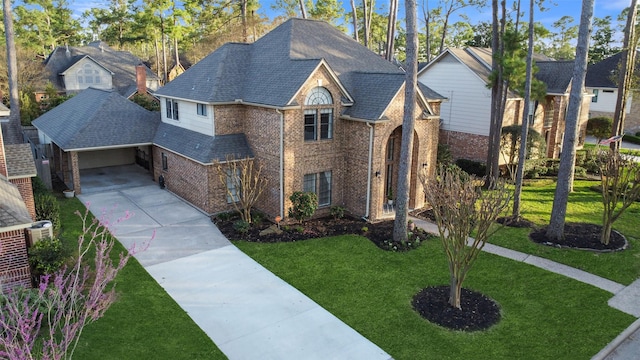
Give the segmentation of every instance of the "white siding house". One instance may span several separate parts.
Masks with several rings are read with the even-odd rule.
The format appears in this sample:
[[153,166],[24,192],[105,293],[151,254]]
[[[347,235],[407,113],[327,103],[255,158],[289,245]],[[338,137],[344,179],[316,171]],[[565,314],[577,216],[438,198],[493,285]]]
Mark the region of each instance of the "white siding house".
[[162,121],[169,124],[210,136],[215,136],[214,115],[214,109],[212,105],[179,99],[175,99],[166,97],[160,97]]
[[114,73],[105,68],[90,57],[89,56],[85,56],[67,69],[61,73],[66,91],[80,91],[90,87],[107,90],[112,89],[113,85],[112,78]]

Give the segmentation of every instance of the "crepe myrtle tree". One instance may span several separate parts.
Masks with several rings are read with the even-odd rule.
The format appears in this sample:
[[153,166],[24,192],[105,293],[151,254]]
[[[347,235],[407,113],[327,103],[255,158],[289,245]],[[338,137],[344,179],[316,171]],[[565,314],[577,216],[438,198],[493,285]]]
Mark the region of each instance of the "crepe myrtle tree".
[[116,293],[114,280],[119,272],[126,264],[131,255],[145,248],[149,243],[143,244],[142,248],[137,250],[133,247],[116,257],[114,248],[115,240],[110,231],[115,224],[130,217],[128,213],[123,217],[112,223],[104,215],[99,220],[90,216],[87,208],[84,214],[76,213],[82,220],[83,227],[77,243],[77,254],[70,266],[62,268],[52,274],[47,274],[40,277],[38,286],[34,289],[15,288],[4,291],[0,296],[0,359],[71,359],[86,325],[98,320],[116,300]]
[[613,224],[626,209],[636,201],[640,199],[640,163],[624,158],[618,151],[609,149],[600,153],[599,158],[602,201],[604,206],[603,217],[603,226],[601,236],[601,243],[606,245],[609,244]]
[[256,161],[251,158],[235,159],[234,155],[227,155],[225,162],[217,161],[214,163],[219,179],[226,191],[227,202],[231,203],[240,215],[242,220],[249,224],[252,223],[251,211],[268,185],[268,181],[265,177],[261,176],[262,170],[262,165],[256,165]]
[[[439,167],[435,178],[429,178],[424,170],[420,175],[420,180],[423,185],[427,202],[432,205],[439,236],[447,257],[450,275],[450,288],[449,303],[453,308],[461,309],[461,295],[463,282],[489,237],[499,228],[491,226],[499,215],[505,211],[510,203],[511,193],[507,188],[504,181],[496,181],[494,190],[481,191],[482,180],[468,174],[457,167]],[[470,234],[475,231],[475,238],[469,238]]]

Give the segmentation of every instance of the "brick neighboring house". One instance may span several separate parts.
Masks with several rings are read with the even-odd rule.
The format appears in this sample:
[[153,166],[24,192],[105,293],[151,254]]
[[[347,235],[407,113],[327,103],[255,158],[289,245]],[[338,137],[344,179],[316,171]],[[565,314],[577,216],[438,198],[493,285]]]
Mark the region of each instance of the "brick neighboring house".
[[[418,80],[446,97],[448,101],[442,104],[441,111],[440,143],[448,144],[454,158],[463,158],[485,162],[487,157],[490,116],[491,91],[487,86],[491,72],[492,55],[490,49],[470,47],[465,49],[449,48],[421,69],[418,75]],[[573,70],[573,61],[555,61],[544,58],[538,58],[535,63],[539,70],[535,77],[547,85],[547,93],[543,101],[532,103],[535,113],[533,128],[546,138],[547,145],[547,157],[554,158],[559,156],[564,133],[565,119]],[[521,123],[524,100],[514,92],[509,91],[504,115],[503,126]],[[579,118],[580,136],[579,146],[583,144],[590,98],[585,95]]]
[[31,184],[31,177],[36,176],[36,170],[29,144],[5,144],[0,129],[0,286],[3,290],[17,286],[31,286],[31,277],[27,254],[26,228],[31,227],[35,217],[34,199]]
[[[55,48],[45,61],[45,81],[50,81],[59,92],[68,94],[77,93],[90,87],[107,90],[114,90],[128,98],[137,93],[154,93],[161,85],[161,79],[146,66],[141,59],[127,51],[116,51],[103,42],[96,41],[82,47],[60,46]],[[37,93],[35,98],[39,101],[45,93]]]
[[[585,81],[586,90],[593,95],[590,106],[589,117],[605,116],[613,119],[618,95],[618,80],[619,68],[622,58],[622,53],[620,52],[605,59],[599,62],[588,66]],[[627,103],[625,109],[625,117],[624,132],[633,134],[640,131],[640,101],[634,101],[634,94],[638,93],[635,88],[633,92],[627,99]],[[637,74],[638,66],[635,70]]]
[[[226,184],[221,183],[214,165],[216,161],[226,161],[227,155],[254,158],[261,164],[269,185],[256,207],[272,218],[288,216],[289,196],[295,191],[314,191],[320,196],[319,214],[327,214],[331,205],[343,206],[355,216],[376,220],[386,215],[387,196],[397,184],[404,101],[404,72],[328,24],[320,21],[290,19],[254,43],[227,43],[156,92],[161,101],[161,120],[150,141],[153,178],[157,180],[162,174],[167,188],[204,211],[211,214],[234,209],[226,193]],[[104,126],[107,135],[102,135],[97,128],[81,127],[64,117],[79,112],[74,108],[88,103],[103,109],[95,112],[96,124],[111,122],[100,118],[108,107],[84,100],[85,93],[97,94],[100,90],[88,89],[32,122],[44,136],[56,143],[67,159],[66,171],[72,170],[74,186],[80,191],[80,170],[83,166],[80,147],[60,146],[62,135],[76,134],[86,149],[96,139],[113,137],[112,126]],[[423,206],[424,197],[418,175],[423,169],[432,173],[435,168],[440,105],[443,97],[421,84],[418,91],[410,188],[410,208]],[[130,133],[135,121],[118,122],[119,133]]]

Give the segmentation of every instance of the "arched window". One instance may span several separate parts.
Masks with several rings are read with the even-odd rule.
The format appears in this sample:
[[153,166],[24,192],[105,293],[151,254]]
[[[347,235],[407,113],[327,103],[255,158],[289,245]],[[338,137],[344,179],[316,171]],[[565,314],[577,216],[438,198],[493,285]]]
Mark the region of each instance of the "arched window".
[[304,121],[304,137],[305,141],[314,141],[320,139],[332,139],[333,117],[333,100],[330,92],[325,87],[314,87],[307,95],[305,100]]

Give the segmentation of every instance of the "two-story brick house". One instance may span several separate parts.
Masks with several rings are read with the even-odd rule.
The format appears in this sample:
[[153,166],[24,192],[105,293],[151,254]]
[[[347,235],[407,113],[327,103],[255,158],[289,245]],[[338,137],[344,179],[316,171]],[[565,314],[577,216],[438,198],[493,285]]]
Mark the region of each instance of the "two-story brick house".
[[[213,162],[225,160],[227,153],[237,157],[252,156],[261,164],[269,185],[257,207],[270,216],[286,217],[293,191],[313,191],[319,196],[320,213],[326,213],[331,205],[343,206],[354,215],[374,220],[382,217],[387,195],[395,189],[398,173],[404,98],[404,72],[328,24],[319,21],[290,19],[254,43],[227,43],[155,93],[161,100],[161,121],[153,143],[154,179],[162,175],[169,189],[209,213],[230,209],[225,189],[220,183]],[[421,207],[425,201],[417,174],[424,168],[431,172],[435,166],[441,96],[422,84],[417,94],[416,119],[410,186],[410,207]]]

